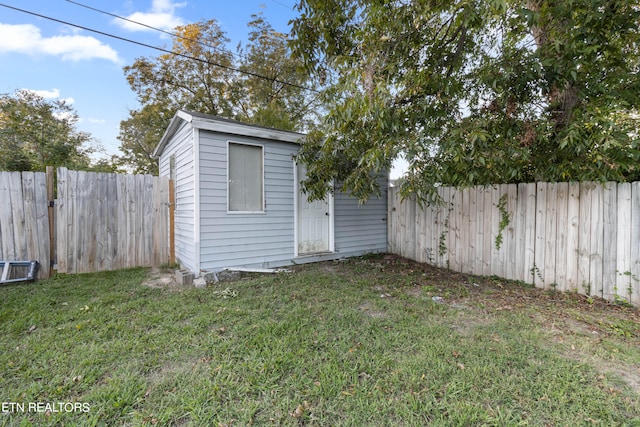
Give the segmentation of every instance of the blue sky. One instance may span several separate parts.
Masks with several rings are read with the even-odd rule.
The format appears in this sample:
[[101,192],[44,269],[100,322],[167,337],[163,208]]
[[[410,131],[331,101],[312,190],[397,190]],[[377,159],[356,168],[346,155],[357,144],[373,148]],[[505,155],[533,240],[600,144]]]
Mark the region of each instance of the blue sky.
[[[128,86],[122,68],[142,56],[158,56],[161,52],[0,6],[0,93],[12,93],[18,89],[29,89],[49,98],[61,98],[69,101],[80,117],[79,129],[90,133],[101,142],[108,153],[117,153],[119,144],[117,138],[120,121],[128,117],[128,111],[138,107],[135,95]],[[244,0],[229,1],[215,0],[73,0],[79,3],[171,32],[175,26],[215,18],[231,40],[229,47],[233,52],[238,43],[247,41],[248,23],[252,14],[262,13],[277,31],[289,32],[288,21],[296,16],[294,8],[295,0]],[[66,0],[0,0],[3,4],[154,46],[170,47],[171,41],[167,35],[78,5]]]

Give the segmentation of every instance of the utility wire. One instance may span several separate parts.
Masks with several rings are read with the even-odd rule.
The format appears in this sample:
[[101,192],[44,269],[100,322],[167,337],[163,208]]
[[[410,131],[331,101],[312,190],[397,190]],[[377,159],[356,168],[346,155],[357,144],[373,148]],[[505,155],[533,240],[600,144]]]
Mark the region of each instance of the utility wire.
[[294,10],[295,8],[295,6],[289,6],[283,3],[276,0],[271,0],[272,2],[281,6],[289,10]]
[[229,50],[216,47],[205,43],[199,40],[194,39],[182,36],[178,34],[168,31],[137,21],[112,13],[78,2],[71,0],[64,0],[75,5],[100,13],[125,21],[171,36],[177,38],[184,40],[189,41],[195,42],[205,47],[222,52],[223,53],[228,53],[235,56],[245,56],[241,55],[238,55]]
[[300,85],[264,76],[253,72],[241,70],[237,68],[216,63],[206,60],[155,46],[130,39],[101,31],[62,20],[1,3],[0,6],[27,14],[81,29],[108,37],[156,50],[166,53],[214,66],[252,76],[258,78],[312,92],[321,93],[318,90]]

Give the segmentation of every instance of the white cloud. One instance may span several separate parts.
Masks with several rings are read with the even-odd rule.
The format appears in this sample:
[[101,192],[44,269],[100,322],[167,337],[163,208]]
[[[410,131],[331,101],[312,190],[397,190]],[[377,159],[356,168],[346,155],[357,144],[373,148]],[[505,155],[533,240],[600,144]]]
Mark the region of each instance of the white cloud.
[[64,60],[78,61],[96,59],[104,59],[115,62],[120,62],[117,52],[109,46],[104,44],[94,37],[78,35],[62,35],[50,37],[43,37],[39,28],[34,25],[28,24],[13,25],[0,23],[0,53],[24,53],[32,55],[50,55],[59,57]]
[[54,89],[46,90],[40,90],[24,89],[41,97],[47,99],[55,98],[59,98],[60,94],[60,90],[56,88],[52,88]]
[[[168,31],[173,29],[177,26],[184,25],[185,21],[180,17],[175,14],[177,8],[181,8],[186,6],[186,2],[178,3],[171,0],[153,0],[152,5],[150,10],[146,12],[135,12],[125,17],[129,20],[144,24],[148,26],[157,28]],[[118,19],[113,19],[115,24],[129,31],[153,31],[152,29],[135,23]]]
[[60,98],[60,89],[57,88],[40,90],[28,89],[24,88],[23,90],[30,92],[39,96],[45,99],[60,99],[58,100],[63,101],[68,105],[75,104],[75,99],[72,97]]

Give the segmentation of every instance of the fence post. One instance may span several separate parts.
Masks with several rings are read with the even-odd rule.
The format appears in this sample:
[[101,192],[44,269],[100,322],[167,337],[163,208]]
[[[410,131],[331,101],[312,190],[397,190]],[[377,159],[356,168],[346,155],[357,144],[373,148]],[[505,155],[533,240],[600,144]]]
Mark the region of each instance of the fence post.
[[56,260],[55,259],[56,250],[55,241],[54,205],[55,196],[54,195],[54,166],[46,166],[46,187],[48,206],[49,239],[50,248],[49,261],[50,265],[49,272],[49,277],[51,277]]

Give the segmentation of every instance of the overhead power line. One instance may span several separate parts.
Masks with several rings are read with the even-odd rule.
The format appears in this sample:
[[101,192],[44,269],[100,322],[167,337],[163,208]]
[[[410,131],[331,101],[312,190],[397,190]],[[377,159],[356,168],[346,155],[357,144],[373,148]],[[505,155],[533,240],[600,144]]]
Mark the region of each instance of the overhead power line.
[[261,75],[260,74],[213,62],[181,53],[162,48],[145,43],[123,37],[101,31],[77,24],[55,18],[12,6],[0,3],[0,6],[20,12],[48,20],[84,30],[112,38],[152,49],[173,55],[200,62],[210,65],[247,75],[273,82],[308,91],[320,93],[318,90],[300,85]]
[[228,53],[235,56],[240,56],[242,55],[237,55],[233,52],[227,49],[217,48],[219,47],[212,46],[199,40],[190,38],[168,31],[137,21],[100,9],[78,2],[71,0],[64,0],[69,3],[103,14],[128,22],[177,38],[188,41],[195,42],[205,47],[225,53]]

